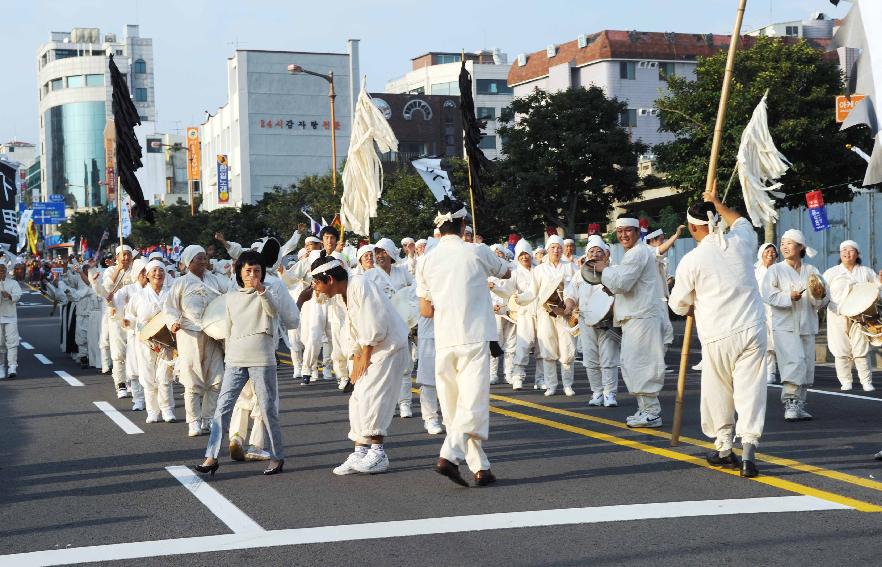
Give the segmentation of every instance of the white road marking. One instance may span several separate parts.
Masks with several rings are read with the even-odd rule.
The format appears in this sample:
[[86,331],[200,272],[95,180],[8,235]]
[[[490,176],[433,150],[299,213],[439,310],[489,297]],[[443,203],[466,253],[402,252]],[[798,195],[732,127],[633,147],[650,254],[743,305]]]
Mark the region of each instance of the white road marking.
[[35,353],[34,355],[42,364],[47,365],[51,365],[52,361],[43,355],[39,353]]
[[399,537],[407,537],[505,529],[688,517],[852,509],[846,506],[809,496],[786,496],[757,498],[674,502],[532,511],[397,521],[265,531],[94,546],[32,552],[0,556],[0,566],[37,565],[57,565],[227,551],[235,550]]
[[71,386],[84,386],[84,384],[76,378],[64,371],[54,371],[56,375],[57,375],[61,378]]
[[23,342],[20,342],[20,346],[27,350],[33,350],[34,348],[30,343],[21,341]]
[[126,433],[129,434],[140,434],[144,432],[109,403],[102,401],[94,401],[94,405],[100,409],[104,413]]
[[231,529],[235,534],[245,534],[265,531],[262,527],[212,487],[201,479],[196,473],[186,466],[170,466],[165,469],[182,484],[219,519]]
[[[882,398],[877,398],[869,396],[865,396],[838,392],[827,391],[815,389],[807,389],[807,392],[833,396],[851,398],[876,402],[882,402]],[[782,388],[783,386],[779,384],[768,384],[769,387]]]

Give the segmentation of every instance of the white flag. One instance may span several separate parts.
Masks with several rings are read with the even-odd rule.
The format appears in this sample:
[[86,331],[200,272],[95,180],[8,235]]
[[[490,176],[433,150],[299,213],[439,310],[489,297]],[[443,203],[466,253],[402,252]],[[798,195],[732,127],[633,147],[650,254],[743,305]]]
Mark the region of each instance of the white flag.
[[118,229],[118,238],[126,238],[131,234],[132,228],[131,219],[127,202],[120,202],[120,223]]
[[445,196],[453,197],[452,186],[448,173],[441,168],[441,159],[422,158],[412,161],[413,166],[423,179],[438,202],[442,201]]
[[17,229],[18,235],[17,252],[21,252],[27,245],[27,229],[33,215],[33,209],[25,209],[20,216]]

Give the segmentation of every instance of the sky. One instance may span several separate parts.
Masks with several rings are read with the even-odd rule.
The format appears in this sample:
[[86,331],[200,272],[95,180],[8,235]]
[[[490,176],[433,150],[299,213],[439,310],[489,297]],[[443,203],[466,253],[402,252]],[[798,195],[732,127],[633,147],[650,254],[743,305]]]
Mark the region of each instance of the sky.
[[[731,34],[738,0],[481,0],[409,1],[340,0],[325,2],[294,0],[175,0],[6,0],[3,11],[7,18],[0,39],[0,65],[4,71],[0,86],[0,141],[18,140],[39,143],[36,54],[39,45],[48,41],[50,31],[68,31],[74,27],[94,27],[122,38],[126,24],[140,24],[140,36],[154,39],[157,132],[173,132],[202,122],[203,110],[213,111],[226,102],[226,61],[236,49],[345,52],[347,38],[361,39],[360,64],[370,92],[382,91],[387,81],[410,71],[410,58],[431,51],[452,51],[500,48],[513,61],[517,54],[541,50],[551,43],[562,43],[604,29]],[[743,31],[775,22],[806,19],[815,11],[842,18],[848,10],[847,2],[835,7],[827,0],[748,0]]]

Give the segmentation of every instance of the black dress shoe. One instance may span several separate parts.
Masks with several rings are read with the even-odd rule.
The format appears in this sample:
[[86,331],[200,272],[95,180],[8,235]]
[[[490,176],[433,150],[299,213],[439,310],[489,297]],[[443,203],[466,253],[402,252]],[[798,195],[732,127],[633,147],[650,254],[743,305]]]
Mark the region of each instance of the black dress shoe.
[[741,466],[741,462],[738,457],[738,456],[733,453],[721,458],[718,451],[714,451],[707,454],[706,457],[707,462],[712,466],[721,467],[732,469],[737,469]]
[[490,469],[485,470],[481,470],[474,474],[475,484],[476,486],[483,487],[493,483],[497,480],[495,476]]
[[301,384],[304,385],[308,385],[310,384],[311,376],[309,375],[303,375],[302,378]]
[[466,488],[470,485],[462,478],[459,469],[459,467],[447,459],[439,458],[434,468],[437,473],[448,478],[455,483]]
[[754,462],[750,460],[743,460],[741,467],[740,476],[747,478],[752,478],[758,476],[758,470]]
[[283,472],[284,463],[286,462],[282,458],[275,467],[271,468],[267,468],[263,471],[263,475],[267,476],[270,475],[275,475]]
[[216,462],[210,465],[206,465],[202,464],[194,466],[194,470],[200,473],[204,474],[208,473],[212,478],[219,467],[219,462]]

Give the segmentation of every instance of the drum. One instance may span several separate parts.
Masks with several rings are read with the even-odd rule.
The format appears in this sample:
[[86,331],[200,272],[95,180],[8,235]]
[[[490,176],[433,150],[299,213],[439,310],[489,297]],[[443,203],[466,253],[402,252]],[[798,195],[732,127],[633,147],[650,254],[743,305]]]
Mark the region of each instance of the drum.
[[407,286],[393,293],[390,300],[396,311],[409,328],[415,327],[419,321],[419,309],[415,293],[414,286]]
[[580,273],[583,279],[589,284],[596,285],[601,283],[601,272],[595,270],[593,264],[589,262],[585,262],[580,269]]
[[176,342],[174,334],[170,331],[166,325],[166,318],[164,312],[158,311],[141,330],[137,336],[140,340],[154,346],[159,346],[165,348],[176,349]]
[[217,340],[225,340],[229,335],[230,330],[228,325],[226,309],[226,295],[221,295],[210,302],[206,307],[203,313],[202,320],[202,326],[203,332],[210,337]]
[[586,325],[595,326],[607,319],[611,319],[614,301],[614,298],[598,288],[591,295],[587,304],[582,310]]
[[882,299],[880,299],[880,292],[875,283],[858,283],[853,286],[847,295],[839,305],[839,313],[860,326],[861,331],[869,340],[871,345],[877,347],[882,346]]

